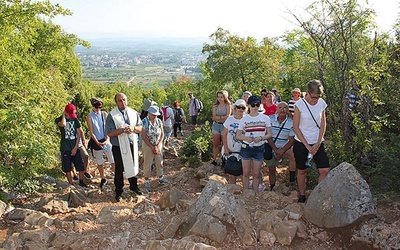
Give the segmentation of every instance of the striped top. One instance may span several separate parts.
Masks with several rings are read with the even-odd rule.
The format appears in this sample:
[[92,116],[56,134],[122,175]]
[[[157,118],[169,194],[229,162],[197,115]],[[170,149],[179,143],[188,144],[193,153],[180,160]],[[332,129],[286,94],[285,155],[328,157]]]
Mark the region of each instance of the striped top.
[[[246,136],[255,138],[261,136],[265,136],[266,132],[266,128],[271,126],[270,118],[267,116],[261,113],[260,112],[257,116],[253,117],[249,115],[244,116],[240,121],[238,130],[241,130],[245,135]],[[266,141],[266,140],[255,143],[254,142],[254,146],[260,146],[267,142]],[[248,144],[248,142],[243,141],[244,144]]]
[[[276,147],[281,148],[283,148],[288,141],[290,136],[294,137],[295,135],[293,127],[293,120],[289,117],[288,117],[281,123],[279,123],[277,114],[275,114],[270,116],[271,124],[272,136],[272,140],[276,142],[275,143]],[[280,133],[279,133],[281,127],[284,123],[284,125]],[[279,134],[279,137],[275,140],[276,136]]]

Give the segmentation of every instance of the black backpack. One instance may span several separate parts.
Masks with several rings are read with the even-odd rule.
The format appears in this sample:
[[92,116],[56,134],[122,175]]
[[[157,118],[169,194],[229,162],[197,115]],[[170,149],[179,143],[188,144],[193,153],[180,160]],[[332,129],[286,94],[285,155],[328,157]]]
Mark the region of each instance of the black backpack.
[[174,110],[176,110],[174,118],[175,122],[176,123],[182,123],[183,121],[183,113],[181,108],[177,108]]

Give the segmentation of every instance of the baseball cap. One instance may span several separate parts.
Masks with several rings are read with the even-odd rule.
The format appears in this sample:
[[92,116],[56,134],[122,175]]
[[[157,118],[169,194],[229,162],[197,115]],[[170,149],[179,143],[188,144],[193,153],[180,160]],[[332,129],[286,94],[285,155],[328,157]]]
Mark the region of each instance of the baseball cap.
[[72,118],[77,118],[76,109],[76,107],[72,104],[67,104],[65,107],[65,111],[71,119]]
[[250,104],[254,103],[261,103],[260,98],[256,96],[252,95],[253,96],[250,96],[248,100],[248,104],[252,105]]
[[273,87],[271,91],[276,91],[278,90],[274,87],[274,89]]
[[157,116],[160,115],[159,109],[158,106],[153,106],[155,105],[151,106],[150,106],[147,111],[148,111],[148,113],[152,114]]

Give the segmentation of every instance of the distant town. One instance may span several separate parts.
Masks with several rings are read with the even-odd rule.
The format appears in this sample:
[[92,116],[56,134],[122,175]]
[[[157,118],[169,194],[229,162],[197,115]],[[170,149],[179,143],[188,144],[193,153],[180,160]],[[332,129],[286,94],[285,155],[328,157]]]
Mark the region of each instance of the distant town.
[[80,60],[82,65],[83,73],[83,78],[96,82],[103,82],[112,84],[118,82],[126,82],[132,84],[139,84],[145,87],[150,87],[157,83],[162,86],[167,84],[172,81],[176,81],[180,76],[187,75],[194,78],[200,77],[201,73],[199,63],[205,60],[205,56],[201,53],[204,42],[199,39],[138,39],[119,41],[103,40],[89,41],[92,47],[89,49],[82,47],[76,47],[76,53]]

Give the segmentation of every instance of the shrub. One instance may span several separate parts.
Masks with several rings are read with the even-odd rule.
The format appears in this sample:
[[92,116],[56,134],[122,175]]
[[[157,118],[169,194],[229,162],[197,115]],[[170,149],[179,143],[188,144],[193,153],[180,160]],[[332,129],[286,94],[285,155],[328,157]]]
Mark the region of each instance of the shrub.
[[190,134],[186,139],[180,151],[182,158],[186,161],[185,165],[192,167],[199,167],[202,161],[206,161],[210,159],[212,154],[211,131],[209,122],[206,122],[205,125],[197,127],[195,131]]

